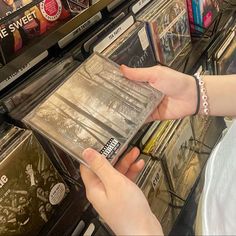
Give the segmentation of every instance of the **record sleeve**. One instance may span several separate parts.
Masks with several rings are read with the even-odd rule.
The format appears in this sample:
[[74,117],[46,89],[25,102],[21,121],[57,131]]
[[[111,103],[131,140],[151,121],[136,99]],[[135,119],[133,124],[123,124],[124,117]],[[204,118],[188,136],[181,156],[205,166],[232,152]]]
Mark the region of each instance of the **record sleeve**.
[[26,131],[2,154],[3,158],[0,163],[1,180],[0,183],[0,216],[1,221],[0,230],[0,234],[4,236],[25,235],[36,235],[42,227],[46,224],[65,197],[69,191],[67,186],[49,160],[46,154],[30,131]]
[[110,59],[118,64],[124,64],[130,67],[150,67],[156,65],[156,62],[150,39],[148,36],[146,26],[144,23],[138,22],[132,26],[123,34],[106,49],[102,54],[106,56]]
[[154,14],[148,18],[145,17],[144,19],[147,23],[149,27],[151,35],[155,50],[156,59],[162,63],[167,65],[171,65],[172,63],[191,41],[191,40],[186,3],[184,0],[173,0],[171,1],[167,1],[165,5]]
[[72,156],[77,160],[86,164],[82,158],[82,153],[86,148],[91,147],[98,151],[113,163],[115,163],[118,157],[125,149],[128,143],[143,124],[148,117],[161,101],[163,96],[160,92],[145,84],[132,82],[124,78],[119,69],[118,65],[96,53],[94,54],[77,69],[72,75],[68,77],[67,81],[57,89],[42,103],[38,106],[28,115],[24,118],[24,122],[61,147],[66,152]]

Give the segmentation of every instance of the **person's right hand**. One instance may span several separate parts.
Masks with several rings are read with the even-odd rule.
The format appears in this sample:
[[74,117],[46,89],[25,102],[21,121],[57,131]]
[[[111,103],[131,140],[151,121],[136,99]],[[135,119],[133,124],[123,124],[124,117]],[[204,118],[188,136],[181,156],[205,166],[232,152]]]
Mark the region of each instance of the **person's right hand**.
[[148,82],[151,86],[160,91],[165,95],[164,99],[151,116],[149,121],[158,119],[159,120],[176,119],[191,115],[195,113],[197,102],[197,97],[196,84],[195,80],[191,76],[178,72],[167,67],[161,66],[160,65],[148,68],[130,68],[126,66],[122,65],[121,67],[121,71],[125,77],[131,80],[135,81],[144,82]]

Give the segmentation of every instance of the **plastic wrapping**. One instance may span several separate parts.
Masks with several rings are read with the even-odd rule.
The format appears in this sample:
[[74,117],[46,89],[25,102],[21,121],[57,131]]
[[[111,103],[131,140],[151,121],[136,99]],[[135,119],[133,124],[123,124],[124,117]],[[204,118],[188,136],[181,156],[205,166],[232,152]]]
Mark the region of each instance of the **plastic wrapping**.
[[106,49],[102,54],[110,58],[110,59],[118,64],[124,64],[131,67],[150,67],[156,65],[156,61],[149,36],[147,33],[146,24],[139,22],[137,22],[132,26],[123,34]]
[[156,90],[145,84],[135,83],[124,78],[121,74],[118,66],[98,54],[93,54],[90,58],[81,65],[68,79],[65,83],[56,90],[41,104],[37,107],[28,115],[23,119],[27,124],[38,131],[58,145],[69,154],[86,165],[82,158],[82,153],[86,148],[91,147],[103,154],[113,163],[117,160],[118,156],[124,151],[128,143],[162,99],[162,94]]
[[61,203],[69,191],[66,184],[60,176],[49,160],[48,157],[44,151],[30,131],[23,131],[16,141],[9,146],[1,156],[2,158],[0,164],[1,180],[0,197],[0,213],[1,219],[0,234],[4,236],[15,235],[36,235],[39,231],[51,217],[59,204]]

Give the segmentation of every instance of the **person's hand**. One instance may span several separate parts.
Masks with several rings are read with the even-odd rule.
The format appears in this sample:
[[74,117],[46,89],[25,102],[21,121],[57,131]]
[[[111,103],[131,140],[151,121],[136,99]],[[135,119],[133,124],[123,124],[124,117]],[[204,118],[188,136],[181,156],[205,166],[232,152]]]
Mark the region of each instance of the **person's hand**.
[[148,68],[130,68],[126,66],[122,65],[121,67],[121,71],[125,77],[131,80],[135,81],[144,82],[148,82],[151,86],[160,91],[165,95],[164,99],[151,116],[149,121],[159,119],[157,120],[175,119],[182,118],[186,116],[194,114],[196,109],[197,99],[196,83],[194,79],[190,76],[160,65]]
[[138,160],[137,162],[137,159],[140,153],[139,149],[135,147],[124,156],[115,166],[115,167],[120,173],[124,175],[132,181],[135,182],[135,181],[139,174],[142,170],[143,169],[145,164],[144,160]]
[[157,219],[153,214],[143,193],[133,182],[113,168],[106,158],[92,149],[86,149],[83,154],[83,158],[91,168],[89,169],[83,165],[81,165],[81,175],[85,185],[87,198],[100,215],[113,231],[116,235],[162,235],[162,229]]

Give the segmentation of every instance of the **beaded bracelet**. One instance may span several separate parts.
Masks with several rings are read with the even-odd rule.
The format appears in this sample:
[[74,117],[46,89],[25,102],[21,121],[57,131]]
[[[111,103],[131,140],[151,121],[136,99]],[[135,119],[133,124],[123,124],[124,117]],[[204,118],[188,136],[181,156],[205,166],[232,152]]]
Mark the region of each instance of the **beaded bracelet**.
[[209,114],[209,106],[207,93],[205,85],[205,82],[204,82],[202,77],[197,73],[193,76],[196,77],[198,80],[201,93],[201,96],[203,104],[202,103],[204,115],[208,116]]

